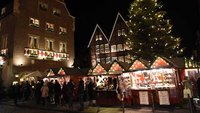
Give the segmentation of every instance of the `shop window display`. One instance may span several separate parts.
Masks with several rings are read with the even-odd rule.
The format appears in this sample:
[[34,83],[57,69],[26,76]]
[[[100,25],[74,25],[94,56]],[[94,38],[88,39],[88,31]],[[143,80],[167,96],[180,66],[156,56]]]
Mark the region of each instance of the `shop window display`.
[[131,72],[122,74],[123,77],[127,78],[128,75],[130,78],[130,80],[125,82],[129,83],[130,85],[131,83],[131,88],[134,89],[150,89],[152,86],[156,88],[164,88],[175,87],[175,73],[174,69],[154,69],[150,70],[147,70]]

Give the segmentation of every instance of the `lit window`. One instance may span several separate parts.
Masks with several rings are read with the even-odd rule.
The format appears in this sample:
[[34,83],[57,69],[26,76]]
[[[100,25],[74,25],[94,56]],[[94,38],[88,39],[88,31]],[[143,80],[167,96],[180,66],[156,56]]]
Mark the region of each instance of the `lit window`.
[[39,23],[40,24],[38,19],[32,18],[30,18],[29,23],[29,25],[37,27],[39,27]]
[[118,59],[118,61],[123,62],[124,62],[124,57],[123,56],[119,56]]
[[106,63],[106,59],[105,58],[101,58],[101,62]]
[[127,45],[125,43],[124,48],[124,50],[131,50],[131,48]]
[[101,44],[100,47],[100,53],[104,53],[104,44]]
[[61,12],[59,9],[53,8],[53,14],[57,16],[60,16]]
[[66,52],[67,50],[67,46],[66,45],[68,44],[61,42],[60,45],[60,52]]
[[123,51],[123,47],[122,44],[117,44],[117,51]]
[[34,49],[38,49],[39,47],[39,37],[30,35],[29,38],[29,47]]
[[8,37],[9,36],[5,35],[3,37],[2,35],[1,42],[1,49],[6,49],[7,47],[7,43]]
[[111,45],[111,52],[116,52],[116,45]]
[[46,3],[40,2],[39,4],[39,8],[42,10],[47,11],[48,9],[48,5]]
[[5,6],[4,8],[1,9],[1,15],[5,14],[6,10]]
[[97,58],[97,62],[100,62],[100,58]]
[[49,39],[46,39],[45,42],[45,48],[46,50],[53,51],[54,43],[54,41]]
[[120,36],[122,35],[121,30],[118,30],[117,32],[119,37]]
[[118,35],[119,36],[123,36],[121,35],[125,36],[126,35],[125,30],[126,29],[122,29],[117,31]]
[[117,57],[112,57],[112,61],[117,60]]
[[48,23],[47,21],[46,26],[46,30],[50,31],[54,31],[54,24]]
[[106,57],[106,63],[110,63],[111,62],[110,57]]
[[101,40],[102,40],[102,35],[96,35],[96,41]]
[[109,44],[105,44],[105,53],[109,53],[110,51]]
[[63,27],[59,27],[59,34],[66,34],[67,33],[67,29]]
[[99,45],[96,45],[96,54],[99,54],[100,49]]
[[124,36],[126,35],[125,30],[126,29],[122,29],[121,34],[122,32],[123,37]]

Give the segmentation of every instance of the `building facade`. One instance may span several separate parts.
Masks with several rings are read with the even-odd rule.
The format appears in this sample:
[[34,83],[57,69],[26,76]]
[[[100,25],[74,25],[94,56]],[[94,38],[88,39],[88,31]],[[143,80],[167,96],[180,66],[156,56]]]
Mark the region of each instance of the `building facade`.
[[89,43],[88,46],[89,49],[90,47],[91,59],[91,63],[92,67],[96,66],[99,62],[104,63],[110,63],[116,60],[122,62],[124,62],[131,63],[132,59],[131,56],[128,51],[130,51],[130,49],[126,46],[125,41],[126,40],[125,37],[128,32],[129,29],[127,25],[125,20],[120,13],[118,13],[114,22],[114,23],[110,36],[107,37],[104,33],[100,26],[97,24],[94,30]]
[[12,0],[14,1],[0,8],[0,16],[0,45],[1,55],[6,56],[6,62],[2,70],[2,79],[4,80],[4,84],[7,85],[11,83],[18,77],[24,76],[24,75],[34,71],[39,71],[45,73],[49,68],[70,67],[73,65],[74,57],[74,39],[75,21],[75,17],[71,16],[63,0]]

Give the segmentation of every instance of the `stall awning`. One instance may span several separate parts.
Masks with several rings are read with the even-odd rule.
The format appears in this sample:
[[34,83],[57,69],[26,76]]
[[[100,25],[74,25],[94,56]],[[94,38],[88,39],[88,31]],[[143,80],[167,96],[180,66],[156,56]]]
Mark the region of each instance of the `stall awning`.
[[45,74],[37,70],[37,71],[32,72],[22,77],[21,79],[29,78],[30,77],[35,77],[33,78],[37,77],[41,78],[45,77]]
[[175,67],[179,67],[177,65],[170,60],[166,58],[162,57],[157,57],[155,61],[154,61],[150,67],[150,68],[154,69],[157,68],[166,68]]
[[148,68],[144,63],[139,60],[135,60],[132,64],[129,69],[131,71],[137,70],[141,70],[148,69]]

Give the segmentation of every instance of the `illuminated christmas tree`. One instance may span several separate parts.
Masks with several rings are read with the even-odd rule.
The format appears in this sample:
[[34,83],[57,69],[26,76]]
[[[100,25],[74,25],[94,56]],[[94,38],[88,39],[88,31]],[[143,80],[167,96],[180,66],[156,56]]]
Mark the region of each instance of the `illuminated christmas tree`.
[[137,57],[149,60],[153,61],[151,60],[155,59],[155,57],[159,56],[163,56],[167,58],[170,58],[175,57],[181,53],[183,49],[180,49],[180,41],[181,41],[179,37],[175,37],[171,35],[172,26],[169,22],[169,20],[165,18],[165,16],[166,12],[162,10],[162,5],[156,0],[134,0],[131,4],[129,11],[129,19],[128,23],[127,23],[130,28],[130,29],[126,37],[126,42],[127,46],[133,50]]

